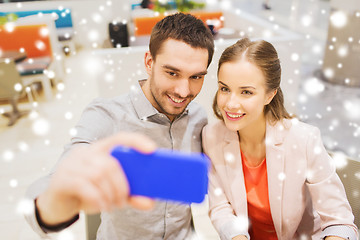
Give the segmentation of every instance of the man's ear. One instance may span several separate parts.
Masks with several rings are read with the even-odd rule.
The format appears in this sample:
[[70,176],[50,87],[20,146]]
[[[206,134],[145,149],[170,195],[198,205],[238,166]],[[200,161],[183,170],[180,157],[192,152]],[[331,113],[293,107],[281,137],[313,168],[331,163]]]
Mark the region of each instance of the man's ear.
[[277,89],[274,89],[276,90],[272,91],[267,94],[267,98],[265,104],[266,105],[268,105],[270,103],[277,93]]
[[151,76],[152,71],[153,61],[152,55],[151,55],[150,51],[147,51],[145,54],[144,61],[146,70],[149,76],[150,74]]

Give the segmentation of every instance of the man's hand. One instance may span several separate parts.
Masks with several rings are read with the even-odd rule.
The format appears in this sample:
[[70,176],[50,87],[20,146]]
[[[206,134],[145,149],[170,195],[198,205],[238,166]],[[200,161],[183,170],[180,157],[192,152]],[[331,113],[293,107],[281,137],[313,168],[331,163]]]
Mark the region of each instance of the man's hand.
[[142,197],[129,197],[129,186],[125,175],[118,161],[110,155],[111,149],[117,145],[123,145],[132,147],[141,152],[148,153],[153,152],[156,148],[155,143],[148,138],[142,135],[131,133],[120,133],[87,146],[80,146],[71,151],[59,165],[56,171],[51,178],[49,186],[45,192],[38,197],[36,203],[40,217],[43,223],[49,226],[53,226],[70,220],[82,210],[90,214],[102,211],[108,211],[114,208],[120,208],[127,203],[136,208],[145,210],[152,208],[154,202],[148,198]]

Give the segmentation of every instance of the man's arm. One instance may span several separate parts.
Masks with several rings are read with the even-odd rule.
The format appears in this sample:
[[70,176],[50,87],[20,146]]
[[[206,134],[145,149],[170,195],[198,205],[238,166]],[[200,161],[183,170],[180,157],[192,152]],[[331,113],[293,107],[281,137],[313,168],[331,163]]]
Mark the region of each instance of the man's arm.
[[80,209],[89,214],[121,207],[127,204],[139,209],[149,209],[153,206],[153,201],[147,198],[141,197],[129,197],[129,187],[125,176],[118,161],[111,156],[110,152],[113,147],[117,145],[123,145],[132,147],[142,152],[151,152],[155,150],[155,144],[148,138],[139,134],[129,133],[120,133],[104,139],[87,146],[81,146],[74,149],[63,159],[52,176],[46,190],[37,197],[36,204],[40,221],[47,226],[52,227],[69,221],[79,214]]

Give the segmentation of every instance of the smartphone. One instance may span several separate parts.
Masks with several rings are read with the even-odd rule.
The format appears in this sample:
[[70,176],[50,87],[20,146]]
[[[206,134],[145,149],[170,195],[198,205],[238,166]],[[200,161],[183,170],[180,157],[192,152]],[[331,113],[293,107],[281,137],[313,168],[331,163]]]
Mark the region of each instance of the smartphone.
[[123,146],[117,146],[111,151],[111,155],[117,159],[125,173],[130,187],[130,195],[140,195],[163,200],[169,200],[187,203],[200,203],[204,200],[208,187],[208,174],[210,163],[209,157],[202,153],[186,153],[179,151],[164,149],[159,149],[152,153],[148,154],[141,153],[131,148]]

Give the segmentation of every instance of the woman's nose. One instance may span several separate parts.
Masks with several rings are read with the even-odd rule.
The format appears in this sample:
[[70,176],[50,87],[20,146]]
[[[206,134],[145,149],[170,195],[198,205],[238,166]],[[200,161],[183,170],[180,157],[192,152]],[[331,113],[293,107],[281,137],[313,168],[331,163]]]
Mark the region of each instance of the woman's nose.
[[235,94],[231,94],[226,104],[227,108],[230,109],[238,109],[240,106],[241,105],[240,100]]

